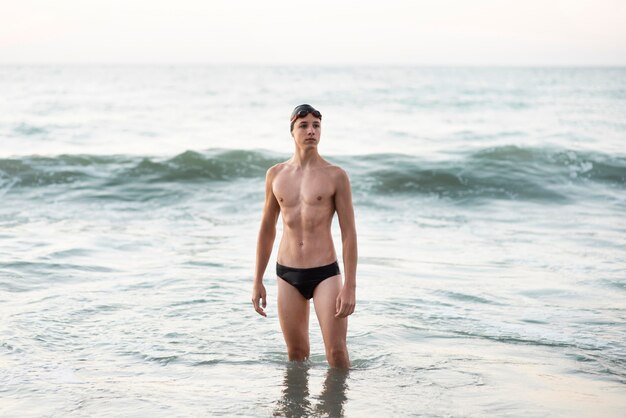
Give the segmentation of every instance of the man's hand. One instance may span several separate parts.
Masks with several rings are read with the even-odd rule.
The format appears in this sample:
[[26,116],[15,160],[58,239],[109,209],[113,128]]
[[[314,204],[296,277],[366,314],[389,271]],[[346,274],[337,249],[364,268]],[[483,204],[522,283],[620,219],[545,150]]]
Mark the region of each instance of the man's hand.
[[[256,312],[265,317],[267,316],[263,309],[266,307],[266,291],[264,286],[261,282],[253,285],[252,296],[252,301],[254,308]],[[262,306],[261,308],[260,302],[262,302]]]
[[336,300],[336,311],[335,318],[344,318],[350,315],[354,312],[355,308],[355,288],[353,287],[351,288],[344,285],[338,296]]

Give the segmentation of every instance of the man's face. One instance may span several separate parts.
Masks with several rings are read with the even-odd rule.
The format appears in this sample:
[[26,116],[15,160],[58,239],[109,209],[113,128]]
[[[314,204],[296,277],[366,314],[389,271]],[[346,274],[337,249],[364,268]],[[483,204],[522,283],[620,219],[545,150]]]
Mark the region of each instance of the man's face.
[[316,147],[319,142],[321,133],[321,121],[318,117],[317,119],[311,112],[304,117],[296,120],[292,131],[292,135],[297,145],[304,147]]

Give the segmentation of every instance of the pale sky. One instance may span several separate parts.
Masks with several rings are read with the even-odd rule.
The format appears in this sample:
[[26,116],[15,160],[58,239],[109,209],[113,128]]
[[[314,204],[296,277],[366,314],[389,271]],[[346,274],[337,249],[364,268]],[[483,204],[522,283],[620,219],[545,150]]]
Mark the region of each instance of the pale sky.
[[0,63],[197,63],[326,64],[507,65],[626,65],[626,0],[316,0],[312,1],[264,0],[17,0],[3,2],[0,13]]

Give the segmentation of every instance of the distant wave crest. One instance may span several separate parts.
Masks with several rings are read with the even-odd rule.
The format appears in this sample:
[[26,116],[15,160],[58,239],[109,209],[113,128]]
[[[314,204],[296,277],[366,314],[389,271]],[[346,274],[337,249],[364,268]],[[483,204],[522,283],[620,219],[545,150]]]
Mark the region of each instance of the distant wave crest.
[[457,199],[476,198],[491,198],[564,201],[568,199],[569,194],[599,184],[609,187],[625,188],[626,184],[626,157],[615,157],[597,153],[589,153],[567,150],[556,150],[502,146],[462,154],[444,161],[424,161],[412,156],[397,154],[373,155],[360,159],[362,170],[362,181],[377,193],[386,194],[402,193],[433,194]]
[[[329,159],[345,168],[350,174],[355,193],[381,195],[435,195],[443,198],[460,199],[508,199],[562,201],[579,191],[600,185],[609,188],[625,189],[626,183],[626,157],[590,152],[510,146],[501,146],[456,154],[443,161],[430,161],[406,154],[378,154],[330,157]],[[178,183],[182,185],[206,182],[234,182],[242,180],[262,181],[266,170],[272,165],[284,160],[288,157],[264,151],[236,150],[209,150],[204,152],[188,151],[168,159],[121,155],[116,156],[62,155],[54,157],[29,156],[11,159],[0,159],[0,189],[2,193],[17,192],[23,188],[35,188],[55,185],[83,189],[142,184]]]

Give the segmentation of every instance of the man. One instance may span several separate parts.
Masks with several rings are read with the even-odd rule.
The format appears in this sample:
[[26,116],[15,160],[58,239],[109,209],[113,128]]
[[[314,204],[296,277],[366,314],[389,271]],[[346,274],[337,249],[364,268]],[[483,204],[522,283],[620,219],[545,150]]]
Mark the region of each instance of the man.
[[[328,362],[331,367],[348,369],[350,365],[346,342],[348,316],[354,312],[356,280],[357,242],[350,183],[344,170],[329,163],[320,156],[317,148],[320,140],[322,115],[310,105],[304,104],[296,107],[292,113],[290,128],[296,150],[292,158],[269,169],[266,175],[266,195],[257,245],[256,264],[252,294],[252,302],[256,311],[266,317],[266,292],[262,281],[271,253],[275,237],[278,216],[282,213],[283,233],[277,255],[278,312],[280,324],[287,347],[289,360],[304,361],[309,357],[310,351],[308,327],[309,321],[309,300],[313,298],[315,310],[322,333]],[[343,283],[331,234],[332,217],[337,213],[341,231],[345,279]]]

